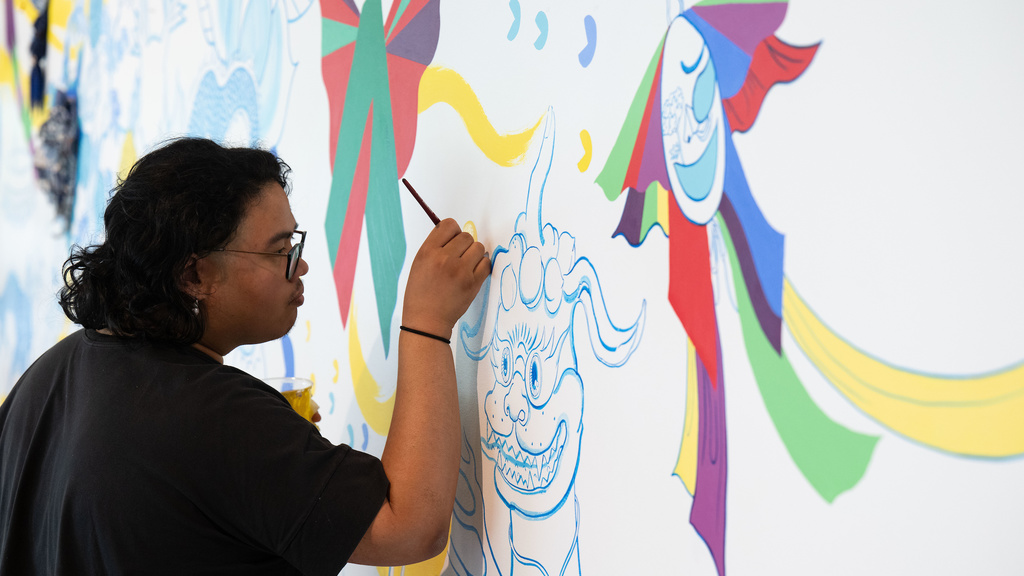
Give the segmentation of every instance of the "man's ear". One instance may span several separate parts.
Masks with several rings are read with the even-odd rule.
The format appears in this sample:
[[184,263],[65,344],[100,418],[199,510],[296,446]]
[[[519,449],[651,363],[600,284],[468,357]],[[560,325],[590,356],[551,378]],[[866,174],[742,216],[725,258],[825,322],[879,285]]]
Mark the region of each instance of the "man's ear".
[[200,300],[211,292],[208,286],[210,282],[204,282],[204,276],[209,276],[208,272],[203,264],[203,259],[194,254],[189,259],[182,272],[179,282],[179,288],[196,300]]

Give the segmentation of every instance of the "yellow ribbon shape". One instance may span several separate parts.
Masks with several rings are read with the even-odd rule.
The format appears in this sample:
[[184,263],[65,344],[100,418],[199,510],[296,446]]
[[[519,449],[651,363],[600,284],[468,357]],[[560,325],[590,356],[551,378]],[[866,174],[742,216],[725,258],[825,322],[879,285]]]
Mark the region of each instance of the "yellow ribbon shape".
[[987,374],[959,377],[922,374],[901,369],[872,358],[844,341],[827,327],[808,307],[786,278],[783,299],[783,316],[790,333],[810,360],[839,391],[868,415],[897,432],[922,443],[949,452],[972,456],[1005,457],[1024,453],[1024,362],[1000,371]]
[[534,132],[543,120],[543,114],[532,127],[517,133],[499,134],[490,122],[479,100],[473,90],[461,76],[453,70],[430,65],[425,71],[421,79],[419,87],[418,113],[422,114],[426,110],[438,103],[448,104],[460,115],[474,143],[490,160],[501,166],[508,167],[522,163],[524,159]]

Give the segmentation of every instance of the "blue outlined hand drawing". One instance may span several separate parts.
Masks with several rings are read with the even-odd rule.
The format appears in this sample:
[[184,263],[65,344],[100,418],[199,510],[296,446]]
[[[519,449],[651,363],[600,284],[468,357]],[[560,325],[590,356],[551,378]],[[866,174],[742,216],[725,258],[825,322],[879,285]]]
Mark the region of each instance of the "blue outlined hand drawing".
[[618,327],[610,318],[596,269],[588,258],[577,254],[575,237],[544,221],[541,210],[555,144],[555,116],[549,109],[537,160],[531,173],[525,211],[519,214],[508,245],[496,247],[482,318],[472,327],[464,322],[460,329],[462,351],[471,359],[481,363],[477,382],[481,407],[482,497],[488,562],[498,573],[579,574],[578,538],[580,514],[575,488],[583,429],[584,381],[577,364],[577,337],[586,339],[595,358],[609,368],[622,366],[635,351],[643,333],[646,301],[629,327]]

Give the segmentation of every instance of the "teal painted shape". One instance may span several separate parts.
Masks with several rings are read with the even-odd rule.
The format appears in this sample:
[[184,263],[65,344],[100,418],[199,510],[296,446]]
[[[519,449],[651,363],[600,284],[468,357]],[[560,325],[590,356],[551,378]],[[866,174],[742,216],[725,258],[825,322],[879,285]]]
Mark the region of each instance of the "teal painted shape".
[[[371,268],[385,355],[389,353],[391,321],[397,301],[398,278],[405,259],[405,241],[399,197],[398,178],[383,21],[380,2],[371,0],[364,4],[357,35],[334,162],[334,170],[325,223],[330,259],[335,264],[349,206],[352,184],[366,123],[372,120],[370,168],[365,214]],[[357,250],[356,245],[344,249]]]
[[358,28],[350,25],[324,18],[322,20],[322,52],[321,57],[325,57],[337,50],[355,41],[358,33]]

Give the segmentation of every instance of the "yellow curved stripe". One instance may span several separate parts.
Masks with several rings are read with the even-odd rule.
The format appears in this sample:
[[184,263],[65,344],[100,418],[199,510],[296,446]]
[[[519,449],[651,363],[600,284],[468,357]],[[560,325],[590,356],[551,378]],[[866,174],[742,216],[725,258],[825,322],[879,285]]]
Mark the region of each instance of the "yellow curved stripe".
[[74,2],[71,0],[50,0],[48,7],[48,27],[47,42],[53,50],[59,53],[64,52],[64,46],[62,36],[55,33],[57,28],[66,29],[69,20],[74,7]]
[[1024,453],[1024,362],[995,373],[961,377],[929,375],[900,369],[870,357],[846,342],[824,325],[799,296],[786,278],[784,287],[783,314],[786,325],[799,346],[826,378],[852,402],[871,417],[899,433],[927,445],[953,453],[976,456],[1003,457]]
[[695,347],[688,337],[687,342],[688,352],[686,390],[686,403],[683,435],[674,475],[680,478],[688,492],[694,496],[696,485],[696,473],[698,458],[698,429],[699,421],[697,376]]
[[137,155],[136,148],[134,141],[133,131],[130,130],[126,133],[122,148],[120,164],[118,172],[118,177],[123,179],[127,176],[131,169],[135,164],[137,160]]
[[543,120],[543,114],[533,126],[521,132],[510,134],[499,134],[490,122],[479,100],[471,87],[457,72],[445,68],[430,66],[425,71],[420,82],[418,112],[422,113],[435,104],[442,103],[448,104],[460,115],[474,143],[489,159],[499,165],[507,167],[522,163],[524,159],[534,132]]
[[394,394],[382,402],[378,400],[380,393],[380,388],[371,374],[363,356],[359,342],[354,302],[350,309],[349,350],[349,356],[352,378],[356,400],[362,414],[370,428],[382,436],[387,435],[391,422],[395,399]]
[[580,137],[584,152],[583,156],[578,163],[577,166],[581,173],[586,171],[590,164],[592,159],[592,141],[589,132],[586,130],[581,130]]

